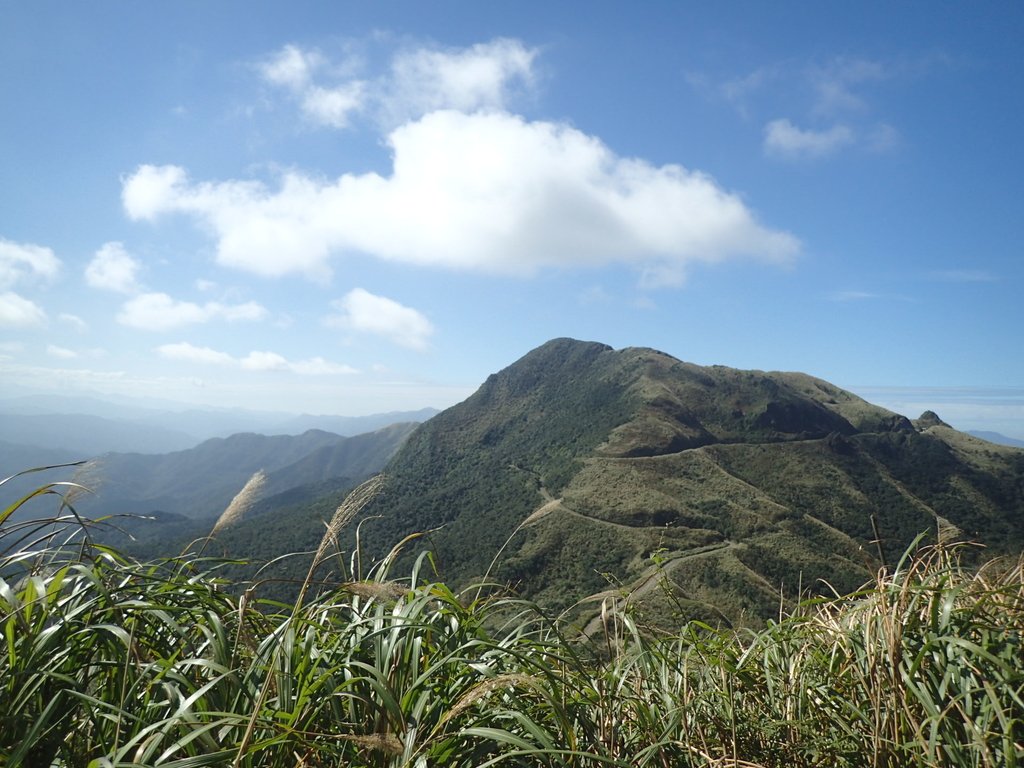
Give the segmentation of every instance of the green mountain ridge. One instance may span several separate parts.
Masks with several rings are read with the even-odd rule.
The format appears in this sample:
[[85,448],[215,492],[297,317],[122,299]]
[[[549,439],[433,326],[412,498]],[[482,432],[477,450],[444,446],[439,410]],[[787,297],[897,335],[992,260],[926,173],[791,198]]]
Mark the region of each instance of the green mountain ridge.
[[210,439],[192,449],[160,455],[132,454],[108,454],[88,464],[80,480],[95,491],[80,502],[81,511],[90,514],[148,514],[153,511],[178,514],[194,520],[212,520],[221,513],[254,474],[262,470],[268,477],[263,497],[281,493],[293,487],[315,484],[335,477],[360,478],[379,472],[416,425],[408,422],[350,438],[320,430],[310,430],[298,436],[282,435],[269,436],[250,433]]
[[995,553],[1024,549],[1024,451],[990,444],[950,428],[932,414],[913,422],[810,375],[695,366],[655,351],[556,338],[486,380],[474,395],[418,427],[391,461],[384,492],[363,512],[362,547],[380,555],[407,534],[423,531],[445,578],[459,585],[490,575],[553,610],[626,595],[650,616],[687,615],[735,623],[756,622],[778,613],[780,594],[793,596],[799,588],[850,590],[865,582],[883,561],[891,565],[919,533],[957,535],[984,543]]
[[86,396],[33,395],[18,397],[0,397],[0,434],[5,442],[50,449],[67,449],[78,459],[86,459],[110,452],[155,454],[190,449],[209,439],[244,433],[297,436],[313,428],[348,437],[375,431],[396,423],[423,422],[438,412],[433,408],[423,408],[413,411],[396,411],[359,416],[319,415],[245,410],[241,408],[198,408],[179,403],[120,398],[113,400]]

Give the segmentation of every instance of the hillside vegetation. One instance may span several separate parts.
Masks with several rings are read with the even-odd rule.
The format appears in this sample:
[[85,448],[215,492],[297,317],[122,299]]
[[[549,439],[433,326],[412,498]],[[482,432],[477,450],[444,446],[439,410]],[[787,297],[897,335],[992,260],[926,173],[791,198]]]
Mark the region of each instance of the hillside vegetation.
[[[250,436],[212,443],[195,454],[155,459],[160,487],[195,500],[190,513],[164,512],[151,521],[106,521],[160,531],[125,556],[78,517],[81,487],[53,482],[0,510],[0,764],[11,766],[433,766],[916,766],[1005,766],[1024,761],[1024,527],[1024,451],[993,445],[952,429],[930,412],[911,422],[808,375],[696,367],[660,353],[561,339],[548,343],[487,380],[476,394],[416,429],[400,426],[358,440],[317,433],[282,442]],[[56,499],[57,522],[26,513],[29,505]],[[256,448],[250,463],[233,466],[228,443]],[[385,471],[344,496],[364,475],[393,456]]]
[[[365,509],[362,545],[381,557],[396,540],[423,531],[445,578],[459,586],[487,576],[512,586],[550,611],[574,608],[585,625],[608,594],[632,593],[635,609],[653,620],[670,604],[687,606],[691,616],[722,624],[756,626],[778,612],[780,593],[791,599],[803,588],[823,593],[851,591],[893,560],[920,534],[964,536],[1005,554],[1024,550],[1024,451],[990,444],[954,430],[930,413],[913,422],[810,375],[695,366],[650,349],[613,349],[601,344],[557,338],[487,379],[474,395],[418,428],[390,462],[385,492]],[[668,588],[652,589],[655,577]]]
[[214,520],[255,472],[264,471],[268,476],[267,494],[272,495],[300,485],[323,481],[340,475],[363,478],[380,470],[417,425],[408,423],[394,425],[363,435],[347,437],[319,430],[310,430],[298,436],[284,435],[236,434],[226,438],[213,438],[189,450],[157,455],[133,454],[108,454],[90,462],[84,482],[92,486],[93,493],[80,505],[84,511],[98,510],[105,514],[120,513],[147,514],[155,510],[183,515],[194,520]]
[[[6,766],[374,766],[680,766],[818,767],[1005,766],[1024,760],[1024,562],[991,562],[979,571],[962,567],[959,547],[915,550],[851,595],[812,601],[758,630],[720,630],[681,618],[670,633],[646,626],[626,602],[605,598],[594,632],[581,638],[531,604],[469,590],[456,592],[434,579],[422,555],[405,579],[391,580],[396,551],[365,573],[358,558],[339,558],[338,539],[383,484],[377,478],[356,490],[334,514],[312,562],[336,561],[345,581],[319,594],[307,578],[294,604],[267,603],[226,590],[216,563],[183,559],[144,564],[89,544],[78,525],[42,535],[37,523],[10,524],[14,505],[0,512],[0,628],[6,641],[0,657],[0,758]],[[63,494],[66,488],[52,484],[36,495]]]
[[[341,551],[361,550],[370,559],[384,557],[397,540],[419,533],[442,578],[455,589],[483,580],[499,583],[591,633],[602,601],[628,599],[635,615],[653,624],[672,610],[717,626],[759,626],[805,594],[849,593],[893,561],[923,532],[930,542],[961,537],[984,545],[986,556],[1024,551],[1024,452],[959,433],[931,412],[911,421],[810,375],[696,366],[650,349],[614,349],[602,344],[557,338],[488,378],[473,396],[419,426],[399,425],[349,439],[316,430],[297,437],[236,436],[165,456],[110,455],[100,467],[105,481],[79,509],[96,513],[144,512],[152,521],[121,520],[119,525],[136,538],[105,539],[143,559],[192,550],[248,562],[226,568],[232,580],[250,579],[260,567],[260,595],[286,601],[294,596],[328,520],[348,489],[388,464],[385,488],[340,538]],[[411,555],[396,563],[396,574],[411,568]],[[217,522],[230,507],[231,525]]]

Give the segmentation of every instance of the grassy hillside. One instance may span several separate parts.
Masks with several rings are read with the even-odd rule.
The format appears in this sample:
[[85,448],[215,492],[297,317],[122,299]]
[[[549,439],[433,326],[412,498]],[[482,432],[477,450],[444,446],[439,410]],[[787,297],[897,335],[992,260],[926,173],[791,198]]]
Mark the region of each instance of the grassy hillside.
[[[367,507],[360,521],[360,546],[370,557],[380,557],[405,536],[421,533],[443,578],[457,587],[488,577],[590,631],[601,601],[613,596],[650,622],[673,611],[725,626],[759,626],[803,593],[825,595],[853,590],[898,556],[918,535],[968,537],[1004,554],[1024,550],[1024,452],[982,441],[951,429],[932,413],[912,422],[809,375],[693,366],[652,350],[623,349],[565,339],[548,343],[487,380],[474,395],[408,434],[409,427],[315,447],[304,458],[266,473],[256,504],[215,537],[210,551],[262,564],[285,552],[311,551],[351,480],[376,467],[409,435],[388,466],[384,492]],[[275,564],[262,589],[281,600],[293,595],[308,558],[297,557]],[[211,531],[212,514],[172,539],[160,528],[158,545],[133,550],[150,555],[175,553]],[[216,513],[222,512],[247,479],[236,466],[230,487],[218,491]],[[355,551],[355,526],[342,536],[342,550]],[[232,578],[249,577],[255,566],[232,568]]]
[[[963,568],[958,547],[914,551],[854,594],[810,603],[756,631],[717,630],[684,620],[686,606],[678,604],[674,631],[654,635],[629,603],[606,597],[592,632],[581,637],[525,602],[454,591],[433,580],[422,557],[406,579],[392,581],[388,560],[364,571],[354,559],[341,584],[316,596],[304,586],[290,605],[254,602],[249,592],[233,593],[216,563],[188,560],[140,563],[80,542],[56,547],[65,534],[21,548],[7,509],[0,511],[0,627],[6,640],[0,659],[0,761],[7,766],[256,766],[279,765],[417,768],[424,766],[643,766],[785,768],[873,768],[1016,765],[1024,758],[1024,561],[991,562],[979,570]],[[337,558],[336,539],[375,491],[365,485],[337,511],[310,564]]]
[[[777,613],[780,593],[791,598],[804,588],[824,594],[852,589],[902,552],[919,533],[958,532],[1003,553],[1024,549],[1024,452],[971,438],[931,418],[914,423],[809,375],[694,366],[647,348],[614,350],[604,345],[560,339],[544,345],[486,381],[476,394],[417,429],[389,466],[385,493],[365,510],[363,545],[379,555],[407,534],[425,531],[445,577],[458,585],[489,575],[556,612],[571,607],[584,624],[605,595],[638,591],[652,616],[669,600],[688,607],[693,616],[734,624],[756,624]],[[666,576],[669,592],[644,587],[656,576]]]

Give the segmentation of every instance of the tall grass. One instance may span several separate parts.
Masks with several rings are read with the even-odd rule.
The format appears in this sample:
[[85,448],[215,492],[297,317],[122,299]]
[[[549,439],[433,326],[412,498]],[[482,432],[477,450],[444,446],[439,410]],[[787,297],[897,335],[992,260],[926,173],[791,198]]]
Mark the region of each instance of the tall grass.
[[312,588],[315,565],[335,556],[334,535],[372,491],[371,484],[341,507],[316,556],[301,600],[288,606],[225,590],[213,561],[185,560],[140,564],[97,546],[17,535],[0,523],[0,759],[9,766],[436,766],[1004,766],[1024,759],[1024,571],[1019,563],[994,563],[974,572],[960,565],[955,547],[915,552],[856,594],[806,603],[794,614],[757,631],[729,632],[690,622],[671,636],[652,636],[610,602],[605,606],[602,637],[582,641],[526,603],[473,590],[458,594],[432,579],[426,556],[400,581],[392,580],[391,557],[363,574],[355,558],[342,568],[350,581],[324,592]]

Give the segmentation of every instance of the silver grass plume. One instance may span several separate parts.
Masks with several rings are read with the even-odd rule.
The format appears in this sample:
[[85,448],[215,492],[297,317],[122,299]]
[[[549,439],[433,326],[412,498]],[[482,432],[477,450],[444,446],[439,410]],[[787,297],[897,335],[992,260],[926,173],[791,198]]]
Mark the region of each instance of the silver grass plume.
[[[380,474],[363,483],[351,492],[337,509],[313,558],[312,562],[292,607],[292,619],[299,615],[307,592],[316,570],[322,562],[328,549],[339,533],[379,491],[383,484],[384,475]],[[268,674],[261,688],[231,768],[238,768],[246,753],[255,731],[257,719],[276,677]],[[392,733],[367,737],[348,736],[348,739],[358,742],[364,739],[371,739],[364,744],[367,748],[398,755],[400,741]],[[275,664],[282,647],[279,643],[273,651]],[[226,510],[222,518],[228,514]]]
[[336,510],[321,541],[314,559],[314,567],[320,563],[330,545],[336,541],[339,533],[362,509],[370,501],[378,494],[384,482],[385,474],[378,474],[365,482],[349,493],[342,503]]
[[232,500],[216,522],[210,534],[212,536],[222,529],[240,521],[246,513],[260,498],[267,479],[266,473],[262,469],[254,473],[248,481]]
[[354,595],[364,598],[382,600],[397,600],[409,593],[409,587],[395,581],[358,581],[343,584],[340,588]]
[[382,753],[393,756],[399,756],[403,754],[404,746],[401,740],[395,734],[382,734],[365,735],[351,734],[339,734],[338,738],[355,744],[369,751]]
[[73,474],[70,480],[70,487],[64,497],[65,504],[72,506],[81,497],[88,493],[96,493],[102,484],[104,479],[102,459],[91,459],[80,466]]

